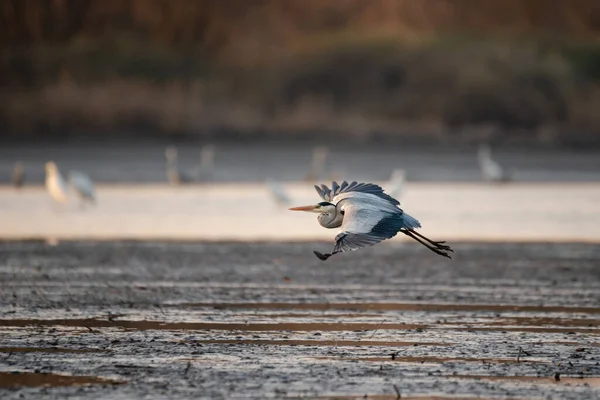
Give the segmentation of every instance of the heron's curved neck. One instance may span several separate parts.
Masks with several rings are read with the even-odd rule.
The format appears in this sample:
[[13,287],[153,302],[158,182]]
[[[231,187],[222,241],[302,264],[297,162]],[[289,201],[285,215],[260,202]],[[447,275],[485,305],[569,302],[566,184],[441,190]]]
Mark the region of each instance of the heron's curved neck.
[[319,214],[317,218],[320,225],[326,228],[332,229],[341,226],[343,219],[343,215],[336,207],[332,206],[327,210],[329,212]]

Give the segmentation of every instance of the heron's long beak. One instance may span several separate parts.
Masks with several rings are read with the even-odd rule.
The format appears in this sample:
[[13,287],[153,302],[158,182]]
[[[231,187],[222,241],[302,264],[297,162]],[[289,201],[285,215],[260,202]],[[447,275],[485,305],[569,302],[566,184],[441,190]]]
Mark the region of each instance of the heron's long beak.
[[315,212],[317,207],[316,205],[310,205],[308,206],[301,206],[297,207],[289,208],[289,210],[296,211],[302,211],[311,212]]

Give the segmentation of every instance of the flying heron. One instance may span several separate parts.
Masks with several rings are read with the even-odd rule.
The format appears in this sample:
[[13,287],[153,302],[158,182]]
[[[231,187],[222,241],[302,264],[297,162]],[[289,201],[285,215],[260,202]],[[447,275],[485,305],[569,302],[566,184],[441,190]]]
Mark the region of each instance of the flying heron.
[[55,163],[52,161],[50,161],[45,164],[45,168],[46,174],[45,181],[46,189],[54,201],[61,203],[67,203],[69,199],[68,198],[67,186]]
[[400,231],[439,255],[449,258],[448,252],[453,252],[450,246],[444,245],[445,241],[434,241],[416,232],[421,226],[418,220],[403,212],[398,201],[385,193],[380,186],[370,183],[344,182],[340,185],[333,181],[331,190],[325,185],[315,186],[316,191],[324,201],[314,205],[289,208],[294,211],[302,211],[318,213],[317,219],[320,225],[328,229],[341,228],[335,239],[335,243],[332,252],[324,254],[314,250],[315,255],[322,260],[326,260],[333,255],[341,252],[357,250],[362,247],[372,246],[386,239],[392,238]]

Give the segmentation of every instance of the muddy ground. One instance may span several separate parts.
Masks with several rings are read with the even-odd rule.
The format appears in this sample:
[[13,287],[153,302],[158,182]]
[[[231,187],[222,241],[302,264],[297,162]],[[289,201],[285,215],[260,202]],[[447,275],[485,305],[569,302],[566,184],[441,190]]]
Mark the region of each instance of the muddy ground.
[[394,243],[334,257],[324,263],[315,258],[311,249],[328,250],[329,243],[261,244],[236,243],[64,242],[54,245],[35,242],[1,242],[0,251],[0,399],[78,398],[83,399],[111,398],[179,399],[188,398],[363,398],[390,399],[433,398],[586,399],[600,398],[600,246],[591,244],[455,244],[455,260],[443,259],[414,244]]

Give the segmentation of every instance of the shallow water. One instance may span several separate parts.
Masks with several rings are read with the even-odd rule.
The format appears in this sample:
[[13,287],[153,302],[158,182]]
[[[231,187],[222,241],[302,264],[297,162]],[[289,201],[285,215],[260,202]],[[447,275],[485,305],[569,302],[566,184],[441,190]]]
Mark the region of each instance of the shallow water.
[[[0,187],[0,210],[3,210],[0,239],[45,239],[52,243],[58,240],[93,239],[110,240],[267,241],[333,241],[337,231],[324,229],[318,225],[315,214],[287,210],[288,206],[315,204],[320,199],[310,184],[291,183],[284,186],[292,200],[287,207],[278,205],[264,184],[216,184],[175,188],[165,185],[102,185],[97,188],[98,205],[81,208],[75,197],[66,205],[53,204],[43,187],[31,187],[18,191],[8,187]],[[444,184],[438,183],[408,183],[400,199],[404,211],[419,219],[423,227],[421,233],[435,240],[458,241],[489,241],[504,242],[527,241],[572,242],[600,242],[600,183],[523,183],[499,186],[475,183]],[[385,243],[415,243],[402,234]],[[320,251],[330,250],[323,246]]]

